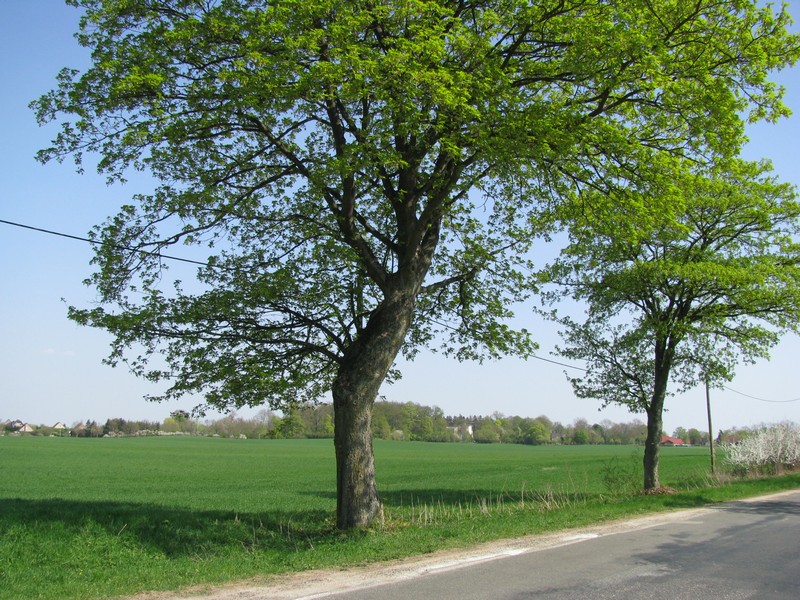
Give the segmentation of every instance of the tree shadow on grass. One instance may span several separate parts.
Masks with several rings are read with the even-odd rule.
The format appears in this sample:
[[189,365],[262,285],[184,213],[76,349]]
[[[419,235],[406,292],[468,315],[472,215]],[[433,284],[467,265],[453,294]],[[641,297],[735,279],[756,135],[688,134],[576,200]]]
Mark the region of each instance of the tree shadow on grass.
[[381,491],[381,497],[385,505],[396,508],[421,505],[440,505],[453,506],[518,501],[519,494],[512,495],[494,490],[477,489],[471,490],[427,489],[398,489],[398,490]]
[[473,507],[485,512],[494,508],[513,507],[539,508],[543,510],[549,510],[572,507],[593,499],[595,495],[573,491],[568,492],[549,489],[539,489],[508,491],[489,490],[485,489],[461,490],[437,489],[400,489],[381,492],[381,497],[387,507],[401,509],[423,506],[451,508],[462,508]]
[[[495,505],[505,503],[531,503],[540,502],[544,503],[560,501],[567,502],[582,502],[596,495],[580,492],[564,492],[547,489],[533,489],[513,491],[503,491],[484,489],[474,489],[458,490],[438,488],[424,488],[414,489],[404,488],[400,489],[380,489],[380,497],[385,507],[392,508],[400,508],[424,505],[439,505],[453,507],[472,505]],[[308,492],[316,497],[337,498],[334,492]]]
[[293,553],[310,547],[334,535],[332,516],[323,510],[290,512],[270,511],[255,513],[238,513],[231,511],[204,511],[148,504],[105,501],[82,501],[58,499],[14,499],[0,498],[0,536],[20,525],[31,531],[47,528],[69,537],[79,537],[98,532],[134,541],[138,546],[161,553],[170,558],[209,555],[234,548],[280,553]]

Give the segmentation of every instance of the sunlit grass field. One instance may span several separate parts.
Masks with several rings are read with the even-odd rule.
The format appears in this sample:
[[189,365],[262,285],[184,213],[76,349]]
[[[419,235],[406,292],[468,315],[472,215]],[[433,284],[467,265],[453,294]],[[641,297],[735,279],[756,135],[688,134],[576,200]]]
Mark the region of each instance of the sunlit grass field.
[[644,497],[635,493],[641,478],[641,448],[606,446],[538,446],[375,442],[378,481],[386,509],[386,526],[365,532],[342,534],[332,527],[335,507],[335,467],[332,440],[242,440],[188,437],[101,439],[0,437],[0,598],[84,598],[216,584],[239,579],[262,579],[287,571],[356,564],[573,526],[649,511],[700,505],[709,502],[800,486],[800,477],[794,476],[720,486],[709,481],[707,448],[664,448],[661,454],[661,482],[679,490],[673,495]]

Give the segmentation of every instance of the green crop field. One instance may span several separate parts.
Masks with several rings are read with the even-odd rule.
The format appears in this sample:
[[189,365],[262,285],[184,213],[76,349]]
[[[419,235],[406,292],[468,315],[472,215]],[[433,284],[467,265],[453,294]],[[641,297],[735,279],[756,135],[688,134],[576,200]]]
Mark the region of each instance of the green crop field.
[[718,500],[800,486],[800,476],[719,485],[708,480],[706,448],[664,448],[661,454],[662,482],[679,490],[671,496],[639,496],[641,448],[605,446],[538,446],[375,442],[378,479],[386,509],[386,525],[380,529],[346,534],[334,531],[335,469],[332,440],[241,440],[189,437],[94,439],[0,437],[0,598],[67,598],[100,597],[214,584],[305,569],[356,564],[596,522],[642,512],[699,505]]

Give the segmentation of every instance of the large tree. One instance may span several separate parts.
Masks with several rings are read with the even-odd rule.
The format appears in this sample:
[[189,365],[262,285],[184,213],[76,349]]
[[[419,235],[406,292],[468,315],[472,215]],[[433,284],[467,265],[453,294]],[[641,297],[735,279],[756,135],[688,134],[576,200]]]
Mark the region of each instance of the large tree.
[[[63,129],[41,160],[92,153],[110,180],[123,179],[130,168],[149,171],[160,183],[151,195],[141,196],[96,231],[99,246],[94,277],[100,307],[70,312],[78,322],[106,329],[114,335],[111,362],[126,358],[141,375],[171,383],[164,397],[200,392],[215,407],[305,402],[331,392],[334,404],[339,528],[365,526],[383,514],[374,474],[370,426],[372,404],[399,353],[437,342],[462,358],[529,350],[530,341],[501,322],[526,285],[519,266],[529,250],[531,221],[548,202],[574,186],[605,187],[623,179],[650,177],[674,155],[703,155],[739,145],[742,111],[769,117],[781,114],[780,91],[768,82],[766,73],[791,61],[798,44],[786,31],[787,16],[742,0],[680,2],[660,0],[439,1],[71,0],[84,10],[78,41],[92,50],[92,64],[83,72],[63,70],[57,88],[34,103],[40,121],[63,120]],[[165,290],[161,250],[178,242],[206,246],[209,260],[190,287]],[[163,356],[164,368],[147,359]]]
[[580,322],[565,317],[563,356],[586,361],[586,374],[570,378],[578,397],[601,399],[604,405],[616,403],[647,415],[647,433],[643,461],[645,490],[659,488],[658,455],[665,398],[676,390],[685,391],[699,383],[716,384],[732,379],[737,362],[766,357],[782,331],[797,331],[800,326],[800,209],[792,186],[781,184],[769,175],[768,165],[737,160],[724,162],[700,173],[687,170],[674,176],[672,187],[654,189],[634,202],[586,194],[567,207],[571,241],[549,275],[561,285],[554,297],[568,295],[587,304],[586,319]]

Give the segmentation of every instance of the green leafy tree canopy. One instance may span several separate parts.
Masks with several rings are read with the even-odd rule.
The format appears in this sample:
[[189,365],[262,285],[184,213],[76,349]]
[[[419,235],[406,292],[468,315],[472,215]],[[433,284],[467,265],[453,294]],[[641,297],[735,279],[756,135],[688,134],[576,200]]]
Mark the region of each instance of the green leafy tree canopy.
[[[539,215],[570,188],[607,188],[622,179],[651,179],[675,157],[736,148],[741,140],[743,111],[758,119],[782,115],[781,92],[765,75],[793,60],[798,44],[787,32],[788,15],[741,0],[657,1],[427,1],[70,0],[83,10],[78,42],[92,50],[92,63],[86,71],[62,70],[57,88],[33,104],[40,122],[61,121],[62,127],[52,146],[39,152],[42,161],[89,154],[110,181],[122,180],[131,169],[147,171],[159,182],[152,194],[139,196],[95,232],[99,246],[92,284],[99,292],[99,307],[70,311],[77,322],[106,329],[115,336],[110,361],[127,359],[137,374],[170,382],[164,398],[202,392],[207,404],[220,408],[267,403],[274,407],[334,396],[339,527],[364,526],[381,516],[370,439],[372,405],[398,354],[434,343],[463,358],[531,351],[530,338],[503,325],[509,303],[524,297],[531,225],[547,230]],[[162,251],[175,243],[205,247],[209,259],[192,286],[166,290]]]
[[571,242],[549,275],[561,284],[554,297],[567,294],[586,303],[587,311],[583,323],[565,317],[563,357],[586,361],[587,373],[570,379],[578,396],[628,406],[632,412],[647,412],[648,424],[645,458],[645,488],[658,487],[657,452],[665,397],[676,390],[669,390],[670,378],[681,392],[701,382],[718,383],[732,379],[736,363],[765,357],[784,331],[797,331],[800,324],[800,205],[791,186],[777,182],[766,164],[735,160],[718,162],[713,168],[676,173],[673,186],[639,198],[639,205],[618,203],[615,198],[585,196],[570,207]]

